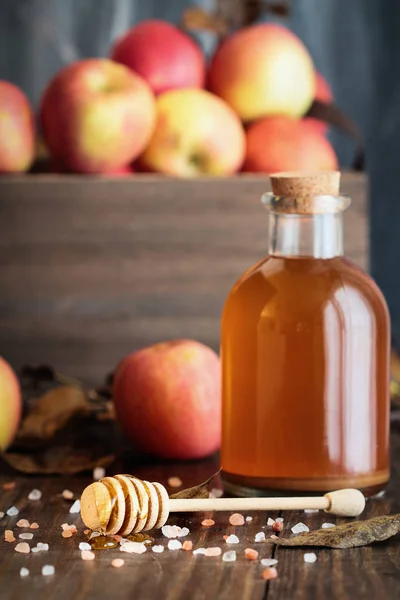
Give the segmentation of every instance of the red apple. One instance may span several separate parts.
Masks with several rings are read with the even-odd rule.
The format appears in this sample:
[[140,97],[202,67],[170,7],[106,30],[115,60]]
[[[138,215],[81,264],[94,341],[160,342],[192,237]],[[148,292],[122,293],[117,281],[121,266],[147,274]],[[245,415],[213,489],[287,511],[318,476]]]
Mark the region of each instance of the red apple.
[[245,150],[245,135],[240,120],[234,112],[223,100],[204,90],[188,89],[167,91],[157,97],[157,109],[158,117],[155,130],[149,143],[141,158],[141,163],[148,169],[171,175],[188,177],[205,174],[212,175],[227,175],[235,172],[242,166]]
[[221,386],[220,359],[214,351],[201,343],[191,340],[176,340],[147,347],[126,357],[118,367],[114,381],[113,395],[117,418],[129,438],[136,447],[147,453],[168,459],[192,459],[204,457],[216,451],[220,447],[221,424]]
[[212,61],[209,76],[209,89],[222,98],[236,111],[243,121],[249,121],[276,114],[297,117],[303,115],[312,103],[315,90],[315,74],[312,60],[306,48],[299,38],[288,29],[280,25],[268,23],[264,23],[241,29],[230,36],[220,45]]
[[198,45],[186,34],[170,23],[159,20],[149,20],[141,23],[132,28],[122,37],[117,41],[112,51],[113,60],[122,63],[143,77],[149,84],[156,94],[172,89],[181,88],[199,88],[204,86],[205,74],[205,60],[202,52]]
[[19,88],[12,84],[6,81],[0,81],[0,173],[8,173],[23,172],[29,169],[33,161],[35,153],[35,130],[33,113],[31,107],[27,98]]
[[22,404],[20,388],[16,375],[9,364],[0,356],[0,451],[4,451],[9,446],[13,440],[17,431],[20,421],[22,410]]
[[299,120],[286,117],[273,117],[260,120],[249,127],[247,133],[247,151],[244,170],[252,172],[264,172],[268,173],[284,171],[319,170],[336,170],[338,166],[337,158],[334,150],[329,142],[319,130],[308,126],[306,120]]
[[120,168],[132,162],[143,150],[151,136],[156,119],[154,97],[147,83],[140,77],[123,66],[106,59],[89,59],[73,63],[62,70],[51,82],[44,94],[41,105],[41,118],[45,140],[56,163],[64,165],[68,171],[83,173],[94,173],[109,172]]

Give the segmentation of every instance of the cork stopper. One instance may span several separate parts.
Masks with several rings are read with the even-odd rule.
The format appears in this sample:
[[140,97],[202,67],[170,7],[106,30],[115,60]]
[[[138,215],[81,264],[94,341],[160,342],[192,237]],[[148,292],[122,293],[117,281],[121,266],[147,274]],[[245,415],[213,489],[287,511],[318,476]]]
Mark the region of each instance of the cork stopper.
[[302,214],[309,214],[317,212],[332,212],[332,202],[316,202],[316,197],[331,196],[339,197],[340,179],[340,171],[320,171],[310,172],[300,171],[298,172],[282,172],[271,174],[270,177],[272,190],[274,195],[281,198],[278,210],[282,212]]

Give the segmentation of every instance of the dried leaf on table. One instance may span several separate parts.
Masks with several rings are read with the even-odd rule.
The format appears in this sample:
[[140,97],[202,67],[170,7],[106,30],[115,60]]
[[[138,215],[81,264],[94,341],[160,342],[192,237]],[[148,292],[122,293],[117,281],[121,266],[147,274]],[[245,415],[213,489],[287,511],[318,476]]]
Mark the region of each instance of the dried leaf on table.
[[30,454],[9,453],[3,454],[3,459],[13,468],[21,472],[29,474],[58,474],[71,475],[98,467],[108,467],[116,457],[111,455],[96,457],[96,453],[91,449],[83,450],[85,449],[76,450],[69,447],[52,447],[42,452]]
[[52,389],[47,392],[36,401],[32,409],[23,420],[17,438],[18,442],[27,439],[42,441],[49,440],[73,418],[77,415],[85,415],[90,413],[91,409],[85,390],[81,387],[69,386],[60,386]]
[[272,540],[276,545],[293,547],[312,546],[316,546],[345,549],[346,548],[353,548],[368,545],[372,543],[386,540],[394,536],[400,532],[400,513],[395,515],[374,517],[370,519],[353,522],[338,526],[334,528],[318,530],[300,534],[290,538],[277,538]]
[[200,499],[209,497],[209,487],[211,482],[220,472],[220,470],[213,474],[210,478],[204,482],[196,486],[189,488],[183,490],[178,492],[171,495],[170,496],[171,499],[191,499],[195,498]]

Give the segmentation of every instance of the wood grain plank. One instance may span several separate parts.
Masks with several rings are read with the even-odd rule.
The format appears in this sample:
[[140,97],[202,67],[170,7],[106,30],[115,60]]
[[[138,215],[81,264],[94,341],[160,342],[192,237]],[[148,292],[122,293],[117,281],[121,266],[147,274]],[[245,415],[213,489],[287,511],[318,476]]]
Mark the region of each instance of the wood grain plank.
[[[0,350],[16,368],[27,362],[52,362],[62,371],[74,374],[89,381],[97,381],[126,353],[160,340],[178,337],[193,337],[219,350],[219,322],[224,300],[232,285],[243,272],[268,252],[267,216],[260,203],[260,195],[270,188],[266,176],[241,176],[229,178],[203,178],[189,181],[146,175],[123,178],[36,175],[0,179]],[[353,204],[347,212],[345,238],[348,255],[362,266],[367,264],[368,249],[367,234],[366,183],[364,174],[344,174],[342,188],[353,197]]]

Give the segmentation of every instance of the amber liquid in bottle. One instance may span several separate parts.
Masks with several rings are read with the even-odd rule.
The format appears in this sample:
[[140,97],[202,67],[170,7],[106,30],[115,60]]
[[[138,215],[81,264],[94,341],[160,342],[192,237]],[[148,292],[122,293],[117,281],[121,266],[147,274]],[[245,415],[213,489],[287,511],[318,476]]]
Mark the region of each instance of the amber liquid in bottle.
[[388,437],[389,433],[389,358],[390,339],[388,311],[383,296],[372,279],[358,267],[341,255],[341,213],[319,216],[297,217],[281,215],[269,216],[275,220],[270,255],[245,273],[233,288],[226,302],[222,322],[223,403],[223,433],[221,457],[223,476],[227,489],[239,495],[261,494],[273,490],[308,492],[330,490],[345,487],[355,487],[372,494],[383,488],[389,477]]

